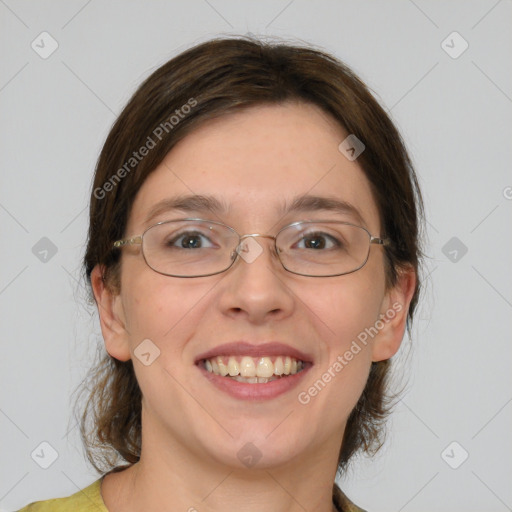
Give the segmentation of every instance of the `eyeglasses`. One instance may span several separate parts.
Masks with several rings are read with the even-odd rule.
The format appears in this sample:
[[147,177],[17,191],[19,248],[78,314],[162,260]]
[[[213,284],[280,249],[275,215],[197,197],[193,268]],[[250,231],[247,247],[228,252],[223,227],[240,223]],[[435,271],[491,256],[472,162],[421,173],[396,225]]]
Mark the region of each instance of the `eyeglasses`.
[[275,253],[285,270],[295,274],[311,277],[327,277],[338,276],[355,272],[364,266],[368,260],[371,244],[386,245],[390,243],[389,239],[374,237],[363,227],[344,222],[334,221],[298,221],[283,227],[275,236],[259,234],[240,235],[232,228],[222,223],[203,219],[187,218],[160,222],[146,229],[142,235],[116,241],[112,247],[119,248],[129,245],[141,245],[143,257],[148,266],[156,272],[167,276],[188,278],[209,276],[221,273],[229,269],[235,262],[239,255],[248,262],[253,261],[263,250],[255,240],[245,240],[254,237],[270,238],[274,240]]

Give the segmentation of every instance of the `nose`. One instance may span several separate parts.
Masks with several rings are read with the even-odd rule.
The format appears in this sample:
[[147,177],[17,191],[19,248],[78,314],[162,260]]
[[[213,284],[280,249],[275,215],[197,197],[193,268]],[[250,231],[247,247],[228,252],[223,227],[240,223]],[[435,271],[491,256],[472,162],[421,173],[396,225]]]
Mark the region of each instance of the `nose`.
[[275,250],[274,237],[269,235],[252,234],[243,236],[237,249],[238,257],[234,265],[229,269],[225,279],[219,303],[224,314],[236,317],[244,317],[249,321],[255,324],[263,323],[270,320],[283,319],[290,315],[294,308],[294,296],[286,282],[286,272],[282,266]]

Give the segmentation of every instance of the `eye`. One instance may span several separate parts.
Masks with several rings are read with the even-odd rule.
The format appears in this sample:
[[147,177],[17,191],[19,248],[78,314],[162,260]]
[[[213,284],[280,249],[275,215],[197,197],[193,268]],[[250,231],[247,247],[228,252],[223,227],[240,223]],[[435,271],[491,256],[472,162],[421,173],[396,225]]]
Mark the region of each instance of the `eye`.
[[[297,247],[293,246],[293,248],[306,249],[313,249],[315,250],[339,248],[343,245],[342,241],[333,236],[320,231],[313,232],[302,234],[301,239],[294,245],[300,245]],[[301,248],[300,244],[304,244]]]
[[179,249],[193,249],[210,248],[215,246],[208,237],[204,234],[199,231],[186,231],[165,241],[165,246],[172,249],[178,248]]

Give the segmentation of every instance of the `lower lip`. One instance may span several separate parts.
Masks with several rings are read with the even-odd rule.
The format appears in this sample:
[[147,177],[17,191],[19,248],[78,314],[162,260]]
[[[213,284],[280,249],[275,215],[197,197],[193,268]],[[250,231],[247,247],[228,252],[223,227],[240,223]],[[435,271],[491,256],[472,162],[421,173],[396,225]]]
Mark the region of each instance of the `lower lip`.
[[252,384],[239,382],[233,379],[214,374],[203,368],[202,363],[198,363],[197,366],[201,372],[214,386],[235,398],[243,400],[267,400],[272,399],[289,391],[298,385],[312,366],[312,363],[305,363],[303,370],[295,374],[266,383],[256,383]]

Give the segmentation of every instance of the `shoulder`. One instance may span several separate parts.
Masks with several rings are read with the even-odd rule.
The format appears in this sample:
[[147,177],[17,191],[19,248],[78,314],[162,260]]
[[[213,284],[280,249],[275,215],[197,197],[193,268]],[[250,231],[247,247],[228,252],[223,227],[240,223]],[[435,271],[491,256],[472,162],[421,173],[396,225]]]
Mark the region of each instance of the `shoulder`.
[[59,498],[41,501],[33,502],[20,509],[18,512],[103,512],[108,512],[102,499],[100,490],[102,477],[87,487],[68,497]]
[[367,512],[360,508],[353,503],[340,489],[336,484],[334,484],[333,491],[333,502],[336,508],[340,512]]

